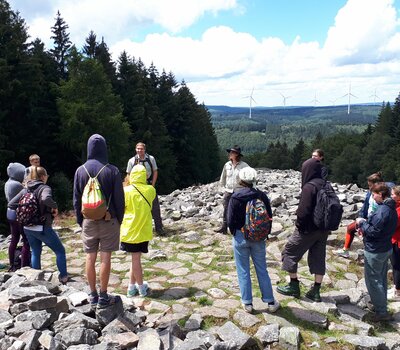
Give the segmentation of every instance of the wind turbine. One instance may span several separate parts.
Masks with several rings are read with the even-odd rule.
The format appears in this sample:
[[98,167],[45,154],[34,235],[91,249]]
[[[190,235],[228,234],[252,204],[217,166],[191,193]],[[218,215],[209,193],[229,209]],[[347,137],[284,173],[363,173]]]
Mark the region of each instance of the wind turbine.
[[348,112],[346,113],[350,114],[350,108],[351,96],[355,97],[356,98],[358,97],[354,95],[351,92],[351,81],[349,84],[349,89],[348,93],[342,96],[343,97],[347,97],[348,95]]
[[243,97],[245,98],[249,98],[249,119],[253,118],[252,117],[252,102],[257,103],[254,99],[253,97],[254,87],[253,88],[250,95],[248,96]]
[[374,94],[368,97],[373,97],[374,99],[374,103],[376,103],[376,99],[378,98],[379,100],[379,96],[376,95],[376,89],[375,87]]
[[314,99],[309,102],[313,102],[314,104],[315,107],[318,102],[319,104],[319,100],[317,100],[317,94],[315,91],[315,94]]
[[339,98],[335,98],[337,99],[329,100],[332,104],[334,107],[336,103],[336,102],[338,99]]
[[285,96],[281,93],[279,91],[280,96],[281,95],[283,99],[283,103],[284,109],[286,106],[286,100],[290,98],[292,96]]

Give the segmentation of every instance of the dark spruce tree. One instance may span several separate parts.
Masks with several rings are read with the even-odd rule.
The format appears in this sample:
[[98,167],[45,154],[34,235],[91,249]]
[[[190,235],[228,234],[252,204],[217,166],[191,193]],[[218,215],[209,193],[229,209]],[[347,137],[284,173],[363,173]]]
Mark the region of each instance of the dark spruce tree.
[[85,40],[85,44],[83,47],[83,52],[87,57],[91,58],[95,58],[96,52],[96,51],[98,44],[96,40],[96,34],[92,31],[90,31],[88,36]]
[[77,51],[71,53],[73,60],[69,68],[70,76],[68,81],[62,83],[60,89],[60,96],[57,101],[58,110],[61,117],[61,126],[60,139],[64,146],[68,147],[75,162],[74,170],[86,160],[86,143],[91,134],[96,133],[102,134],[106,138],[109,149],[109,161],[118,165],[121,169],[125,166],[128,155],[128,143],[130,135],[129,126],[122,113],[122,107],[120,103],[120,98],[113,93],[111,85],[100,63],[93,59],[83,59]]
[[69,38],[69,34],[67,31],[69,27],[61,16],[60,12],[57,10],[57,15],[55,19],[55,23],[51,30],[53,34],[51,37],[54,43],[54,48],[50,50],[54,58],[57,63],[58,70],[61,79],[67,79],[67,63],[68,53],[72,43]]

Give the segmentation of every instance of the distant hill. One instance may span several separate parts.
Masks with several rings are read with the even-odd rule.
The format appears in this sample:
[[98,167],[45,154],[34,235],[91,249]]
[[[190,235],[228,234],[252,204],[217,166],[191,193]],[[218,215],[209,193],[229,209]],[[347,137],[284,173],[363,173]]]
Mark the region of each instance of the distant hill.
[[212,106],[206,106],[212,117],[212,121],[221,148],[226,148],[233,144],[240,144],[249,153],[266,150],[268,143],[277,141],[285,142],[292,148],[301,137],[306,142],[312,139],[319,133],[324,136],[343,131],[351,133],[360,133],[370,124],[374,124],[381,109],[381,104],[359,104],[351,106],[350,115],[347,111],[348,105],[328,106],[301,106],[279,107],[256,107],[252,109],[252,118],[249,120],[249,107]]

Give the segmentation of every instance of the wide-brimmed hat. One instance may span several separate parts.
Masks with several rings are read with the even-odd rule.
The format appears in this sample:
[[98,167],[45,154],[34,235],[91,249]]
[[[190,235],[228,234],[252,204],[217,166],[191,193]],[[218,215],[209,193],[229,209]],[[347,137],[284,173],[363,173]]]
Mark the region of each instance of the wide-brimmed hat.
[[243,156],[243,154],[241,152],[241,148],[237,145],[236,145],[231,148],[227,148],[226,150],[228,153],[232,151],[233,152],[239,153],[238,154],[239,156]]

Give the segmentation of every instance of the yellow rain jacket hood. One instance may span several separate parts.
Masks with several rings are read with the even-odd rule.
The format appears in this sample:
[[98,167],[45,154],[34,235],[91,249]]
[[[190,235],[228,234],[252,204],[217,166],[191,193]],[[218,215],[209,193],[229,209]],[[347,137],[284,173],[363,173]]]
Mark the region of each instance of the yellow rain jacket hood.
[[152,186],[147,184],[146,178],[146,168],[141,165],[135,165],[130,174],[129,183],[131,184],[124,188],[125,198],[125,211],[123,221],[121,225],[120,232],[121,242],[133,244],[149,241],[153,238],[152,230],[152,221],[151,206],[156,194],[155,188]]

